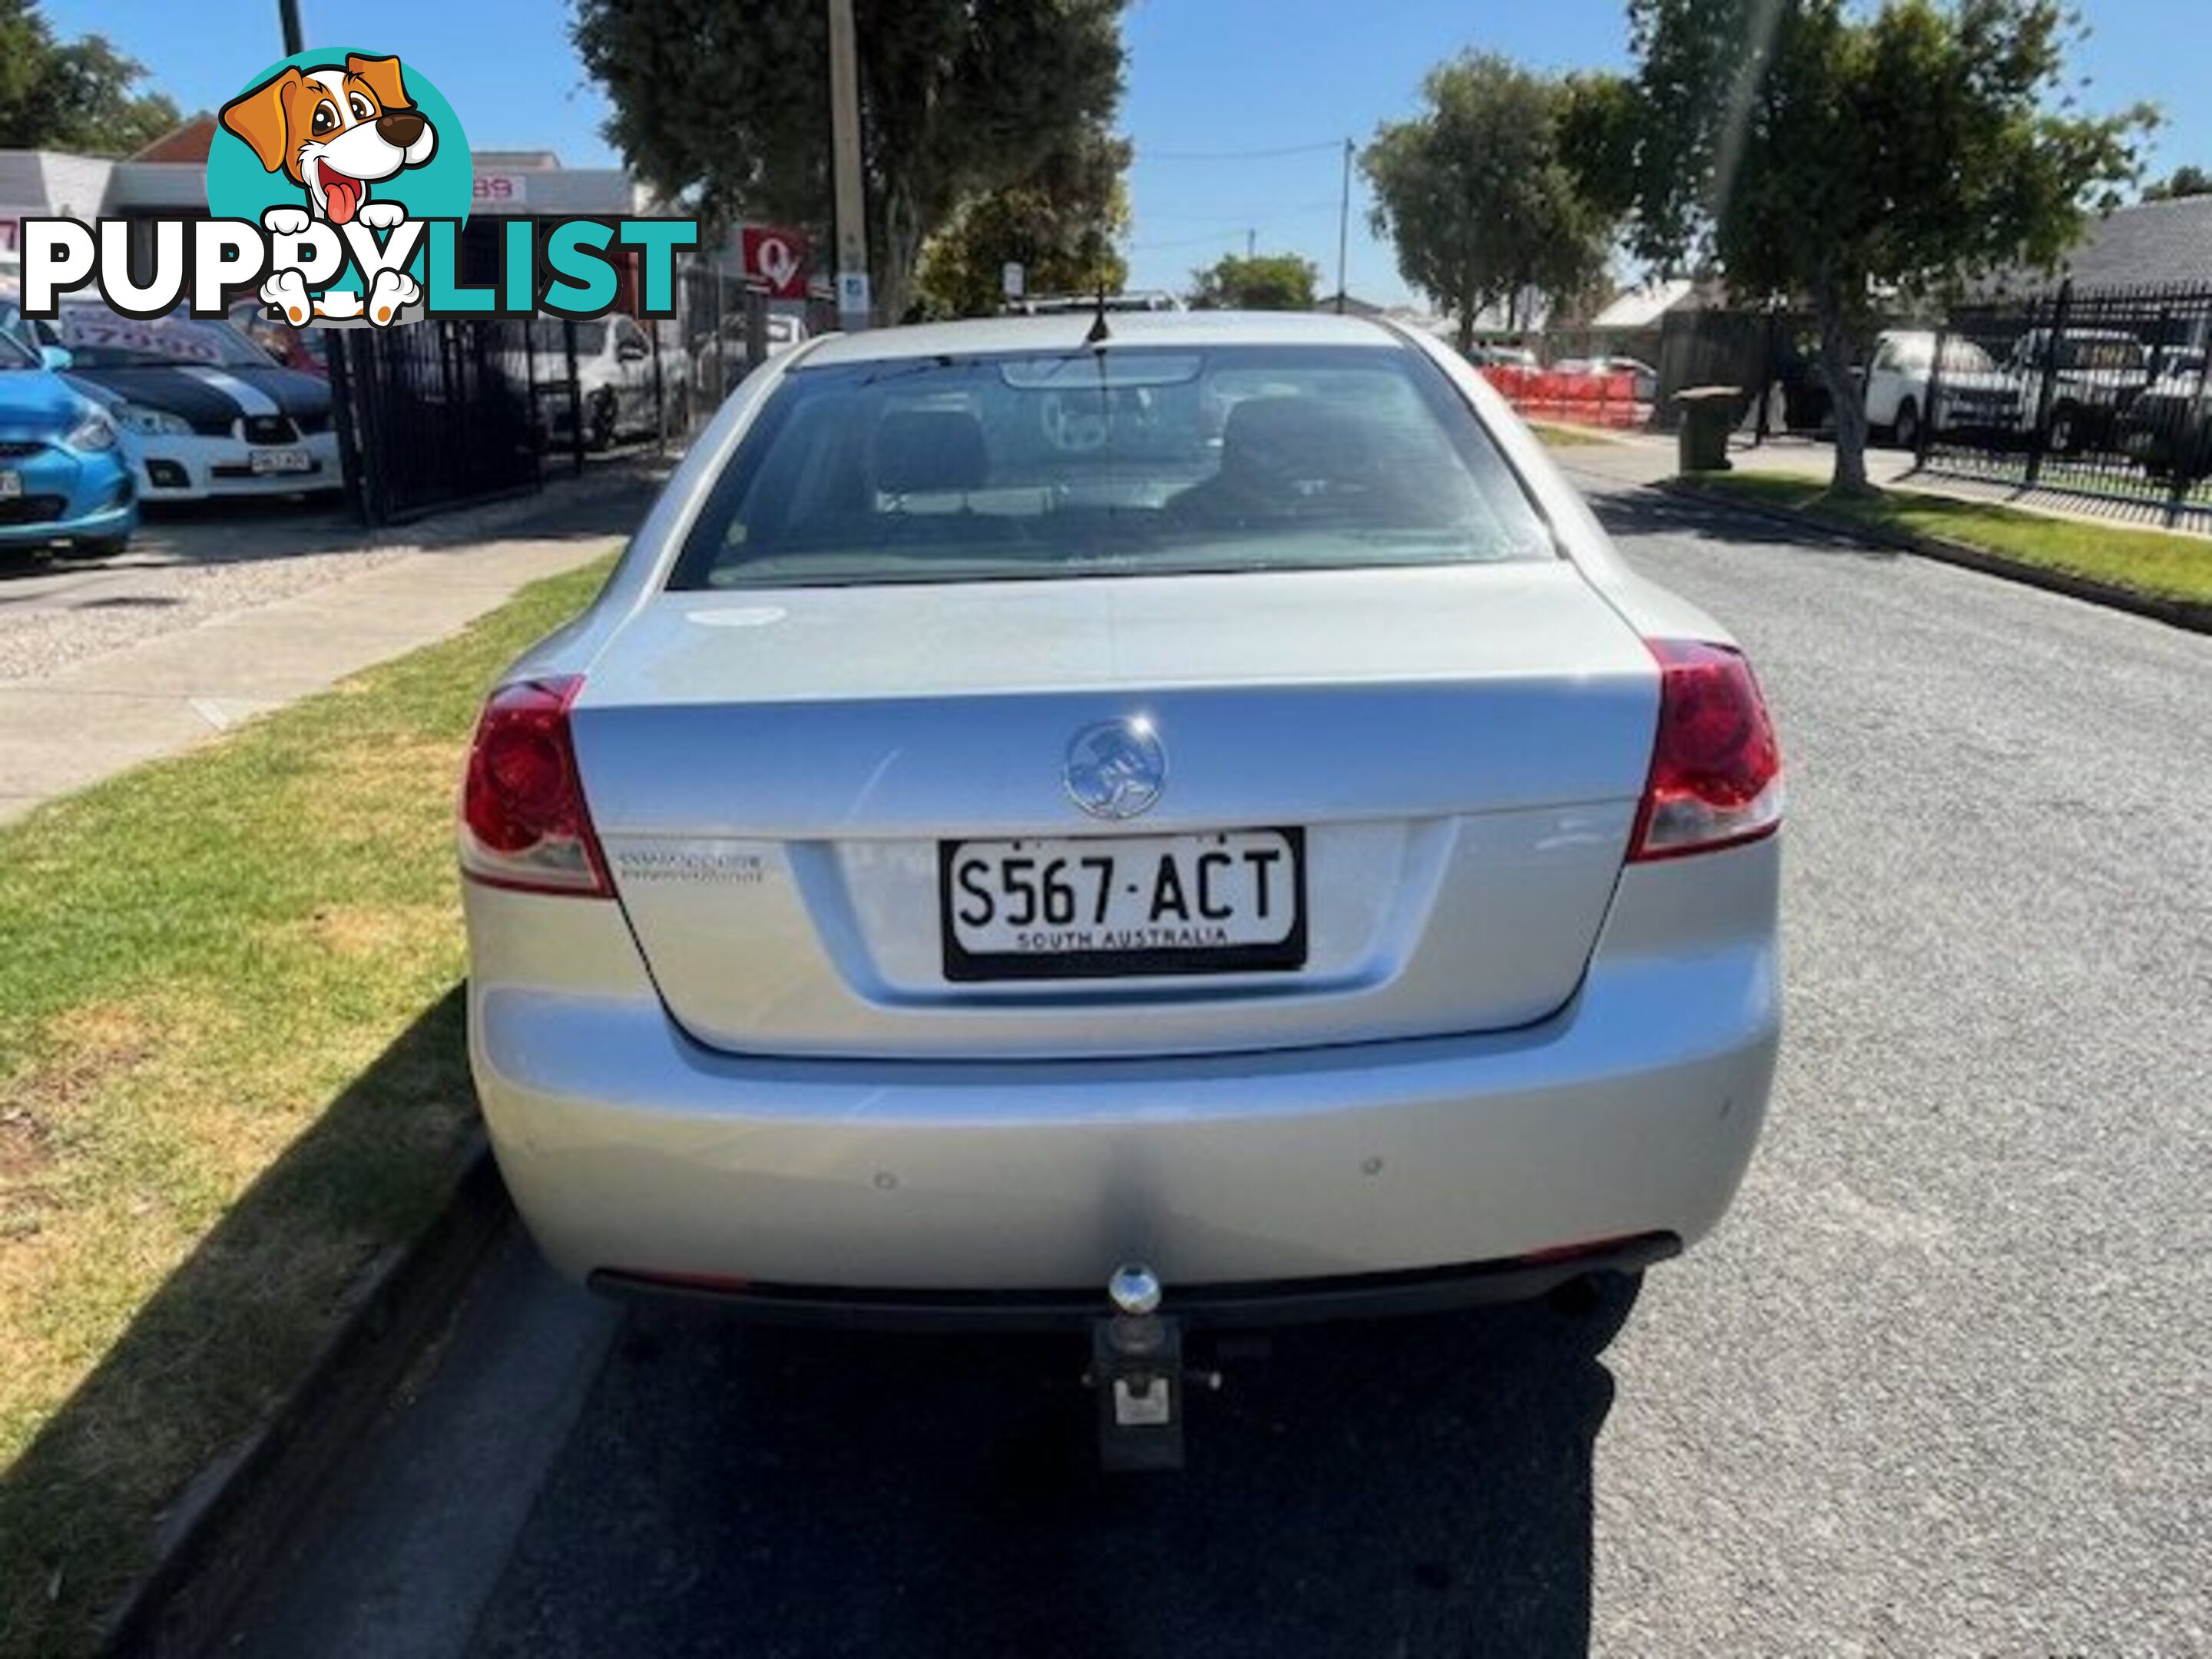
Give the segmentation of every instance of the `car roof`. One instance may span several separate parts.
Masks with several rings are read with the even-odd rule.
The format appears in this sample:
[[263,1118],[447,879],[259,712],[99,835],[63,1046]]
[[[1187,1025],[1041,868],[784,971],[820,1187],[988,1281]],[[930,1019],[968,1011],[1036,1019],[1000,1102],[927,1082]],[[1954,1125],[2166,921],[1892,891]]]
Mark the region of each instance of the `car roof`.
[[[1067,351],[1081,347],[1091,325],[1090,314],[1071,313],[1053,315],[1000,317],[889,328],[825,337],[805,359],[807,367],[981,354]],[[1350,347],[1403,343],[1400,336],[1378,323],[1331,313],[1209,311],[1111,313],[1109,319],[1109,343],[1126,346],[1300,345]]]

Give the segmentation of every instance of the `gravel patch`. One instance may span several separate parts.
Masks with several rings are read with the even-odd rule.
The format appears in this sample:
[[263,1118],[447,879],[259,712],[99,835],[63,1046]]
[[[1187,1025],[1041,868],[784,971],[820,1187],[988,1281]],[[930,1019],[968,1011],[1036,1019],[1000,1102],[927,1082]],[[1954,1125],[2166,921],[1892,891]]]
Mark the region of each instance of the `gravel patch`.
[[0,684],[34,680],[142,642],[338,583],[429,549],[520,535],[627,532],[669,471],[669,464],[632,456],[599,465],[579,478],[552,481],[538,492],[443,514],[391,531],[366,531],[331,507],[259,501],[204,504],[149,519],[124,556],[95,562],[32,560],[21,553],[0,552]]
[[254,556],[226,562],[151,563],[119,568],[58,568],[50,578],[33,578],[47,591],[21,596],[0,592],[0,683],[36,678],[153,638],[292,597],[379,568],[421,550],[418,543],[397,544],[283,556]]

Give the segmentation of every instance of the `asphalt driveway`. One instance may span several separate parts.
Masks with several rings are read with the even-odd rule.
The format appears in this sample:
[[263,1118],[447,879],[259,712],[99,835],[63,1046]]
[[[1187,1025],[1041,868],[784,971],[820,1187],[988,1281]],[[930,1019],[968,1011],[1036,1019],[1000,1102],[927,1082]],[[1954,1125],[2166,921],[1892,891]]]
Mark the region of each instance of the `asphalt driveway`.
[[1601,501],[1629,556],[1729,622],[1761,665],[1792,766],[1788,888],[1790,1027],[1768,1140],[1724,1231],[1684,1261],[1654,1270],[1638,1304],[1566,1316],[1542,1307],[1390,1327],[1287,1334],[1194,1412],[1193,1467],[1178,1478],[1105,1481],[1091,1470],[1066,1347],[746,1333],[679,1311],[617,1312],[565,1291],[518,1251],[465,1311],[440,1365],[395,1415],[242,1633],[241,1652],[740,1655],[2185,1654],[2211,1650],[2212,1212],[2212,641],[1939,565],[1809,542],[1703,507],[1630,490]]

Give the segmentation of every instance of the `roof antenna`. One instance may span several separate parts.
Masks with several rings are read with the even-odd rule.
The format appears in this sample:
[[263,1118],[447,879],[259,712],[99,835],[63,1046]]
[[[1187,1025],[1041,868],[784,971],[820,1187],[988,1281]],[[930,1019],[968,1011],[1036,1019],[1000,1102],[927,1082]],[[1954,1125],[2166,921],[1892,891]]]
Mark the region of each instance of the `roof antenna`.
[[1102,346],[1112,337],[1108,320],[1108,295],[1103,269],[1099,276],[1094,318],[1084,340],[1085,345],[1095,348]]

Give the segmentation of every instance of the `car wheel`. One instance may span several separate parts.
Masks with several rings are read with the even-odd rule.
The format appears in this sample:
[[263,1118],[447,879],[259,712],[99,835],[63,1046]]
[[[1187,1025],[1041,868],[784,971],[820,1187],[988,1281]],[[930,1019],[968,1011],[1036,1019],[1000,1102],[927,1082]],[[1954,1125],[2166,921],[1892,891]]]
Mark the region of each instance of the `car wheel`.
[[2174,477],[2192,486],[2212,475],[2212,429],[2200,428],[2177,447],[2169,470]]
[[602,391],[594,394],[587,416],[587,447],[595,451],[603,451],[611,447],[617,440],[618,412],[615,397],[611,392]]
[[1898,447],[1906,450],[1917,450],[1920,435],[1920,417],[1917,404],[1910,398],[1900,404],[1892,431],[1893,441]]
[[2080,443],[2077,412],[2071,404],[2062,404],[2053,413],[2050,424],[2046,448],[2051,452],[2069,455],[2078,453]]

